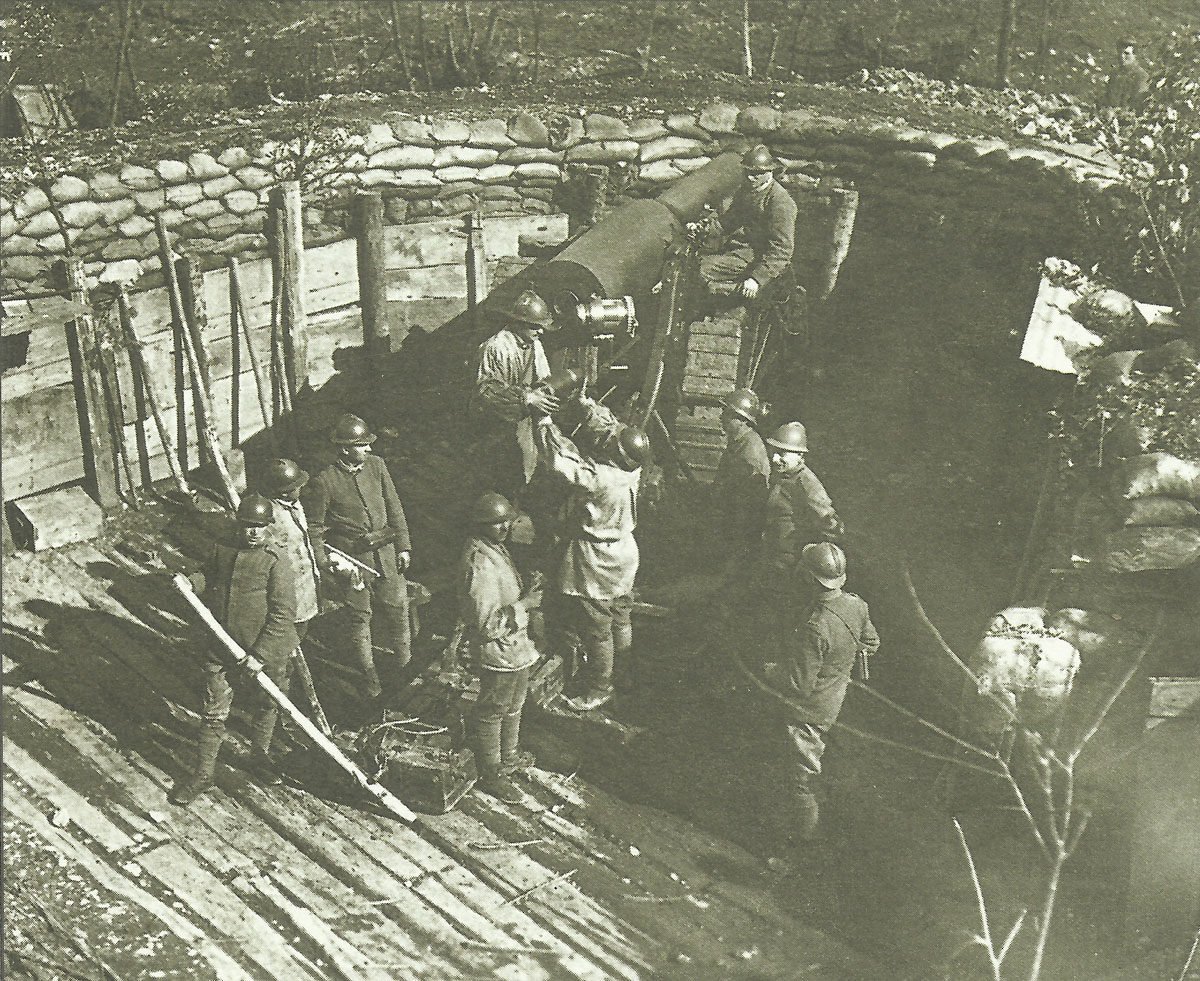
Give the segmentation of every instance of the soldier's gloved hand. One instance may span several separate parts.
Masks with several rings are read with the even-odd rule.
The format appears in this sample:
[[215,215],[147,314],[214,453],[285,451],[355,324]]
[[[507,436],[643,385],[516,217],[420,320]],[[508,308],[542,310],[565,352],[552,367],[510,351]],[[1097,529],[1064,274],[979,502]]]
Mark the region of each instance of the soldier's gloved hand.
[[560,408],[559,399],[551,392],[540,389],[533,389],[526,394],[526,404],[533,414],[546,416],[551,415]]
[[245,658],[239,662],[239,668],[248,676],[252,676],[264,670],[264,663],[250,653]]
[[343,577],[347,577],[356,570],[352,563],[339,554],[334,553],[329,556],[329,569],[336,575]]
[[397,551],[397,559],[398,567],[401,572],[406,572],[411,564],[411,552],[408,550]]
[[760,284],[753,278],[748,278],[741,284],[740,291],[743,297],[748,300],[754,299],[758,294],[760,290]]
[[520,600],[527,611],[535,609],[539,609],[542,605],[544,593],[544,585],[536,576],[531,582],[529,587]]

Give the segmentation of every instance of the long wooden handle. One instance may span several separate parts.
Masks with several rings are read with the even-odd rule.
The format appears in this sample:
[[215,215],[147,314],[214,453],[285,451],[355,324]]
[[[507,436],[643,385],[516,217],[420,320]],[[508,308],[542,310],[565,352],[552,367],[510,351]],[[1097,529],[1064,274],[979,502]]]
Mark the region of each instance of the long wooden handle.
[[333,733],[318,698],[308,663],[302,649],[298,647],[292,655],[297,675],[315,716],[314,720],[317,726],[326,737],[332,737]]
[[191,499],[191,490],[186,479],[159,401],[151,374],[146,363],[141,343],[137,336],[133,323],[127,292],[122,288],[118,295],[118,312],[125,343],[132,361],[136,363],[136,374],[140,379],[144,396],[152,414],[172,477],[181,493]]
[[[256,670],[253,675],[255,682],[309,737],[317,746],[361,787],[373,796],[392,814],[410,823],[416,821],[417,816],[386,788],[369,778],[306,716],[300,711],[262,670]],[[248,655],[233,639],[197,595],[186,577],[177,573],[171,577],[175,587],[200,618],[206,628],[238,663],[246,662]]]
[[[200,436],[214,465],[226,497],[232,509],[236,510],[240,503],[240,498],[226,465],[214,427],[214,417],[210,395],[201,368],[196,348],[184,308],[177,274],[174,264],[174,253],[171,247],[165,223],[160,214],[155,220],[164,270],[167,282],[173,316],[177,318],[180,327],[179,336],[188,363],[189,373],[203,419],[198,420]],[[200,336],[197,329],[196,338]]]

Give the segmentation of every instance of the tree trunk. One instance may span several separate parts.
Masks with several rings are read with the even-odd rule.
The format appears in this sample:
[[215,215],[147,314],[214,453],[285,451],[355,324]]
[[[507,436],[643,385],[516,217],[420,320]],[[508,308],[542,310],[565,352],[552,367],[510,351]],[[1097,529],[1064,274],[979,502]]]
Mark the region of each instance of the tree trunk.
[[1008,84],[1009,59],[1016,0],[1002,0],[1001,19],[997,48],[996,67],[996,88],[1005,88]]
[[1053,0],[1041,0],[1039,31],[1035,66],[1038,77],[1044,77],[1046,72],[1048,55],[1050,43],[1050,34],[1053,5]]
[[748,78],[753,78],[754,74],[751,46],[750,17],[750,0],[742,0],[742,34],[743,56],[743,74]]

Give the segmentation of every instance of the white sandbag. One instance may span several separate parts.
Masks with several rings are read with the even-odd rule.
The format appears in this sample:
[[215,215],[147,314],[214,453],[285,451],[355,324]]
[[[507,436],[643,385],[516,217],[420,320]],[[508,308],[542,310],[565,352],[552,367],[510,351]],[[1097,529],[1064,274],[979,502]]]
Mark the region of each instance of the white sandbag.
[[1116,516],[1124,527],[1177,526],[1186,526],[1196,523],[1200,516],[1200,511],[1191,502],[1177,498],[1155,495],[1129,500],[1123,499],[1113,502]]
[[1123,498],[1130,499],[1153,496],[1163,496],[1179,498],[1187,500],[1200,499],[1200,463],[1184,460],[1164,452],[1157,452],[1135,456],[1118,462],[1114,468],[1116,493]]
[[1079,652],[1066,639],[1045,635],[986,636],[976,650],[971,667],[977,679],[980,694],[1006,692],[1016,695],[1018,702],[1029,696],[1041,702],[1057,703],[1069,696],[1080,662]]
[[1009,607],[996,614],[988,625],[986,632],[989,636],[994,635],[998,636],[1014,631],[1032,630],[1039,631],[1043,629],[1046,610],[1042,607]]
[[1105,622],[1105,614],[1078,608],[1065,608],[1048,615],[1046,622],[1046,628],[1060,636],[1078,650],[1082,655],[1090,658],[1100,653],[1109,643],[1109,624]]
[[1104,542],[1102,564],[1108,571],[1122,573],[1183,568],[1200,561],[1200,529],[1177,527],[1137,527],[1124,529],[1107,535]]

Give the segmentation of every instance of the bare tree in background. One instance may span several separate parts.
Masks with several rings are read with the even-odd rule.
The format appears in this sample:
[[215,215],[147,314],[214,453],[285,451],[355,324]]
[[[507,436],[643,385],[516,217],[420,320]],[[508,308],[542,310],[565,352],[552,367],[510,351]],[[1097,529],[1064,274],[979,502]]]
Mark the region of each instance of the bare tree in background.
[[996,59],[996,87],[1005,88],[1008,84],[1010,52],[1016,4],[1016,0],[1002,0],[1001,7],[1001,16]]
[[753,78],[754,74],[751,44],[750,0],[742,0],[742,16],[741,20],[743,55],[743,74],[748,78]]

